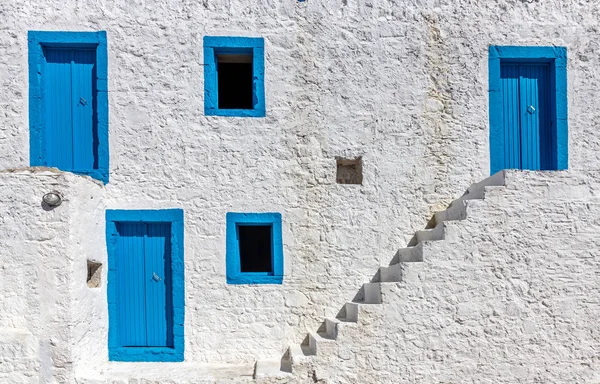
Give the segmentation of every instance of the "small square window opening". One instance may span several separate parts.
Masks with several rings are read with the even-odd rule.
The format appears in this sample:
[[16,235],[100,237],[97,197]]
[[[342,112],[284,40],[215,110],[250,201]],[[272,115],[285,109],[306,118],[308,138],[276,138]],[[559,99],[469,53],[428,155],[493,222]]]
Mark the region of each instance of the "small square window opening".
[[251,53],[249,54],[217,54],[217,70],[218,92],[218,109],[253,109],[253,58]]
[[238,225],[240,260],[241,272],[272,272],[272,226],[258,226]]
[[249,117],[265,117],[266,113],[265,104],[265,78],[264,39],[259,37],[213,36],[205,36],[203,40],[204,44],[204,113],[208,116]]
[[336,182],[339,184],[362,184],[363,179],[362,170],[362,157],[358,157],[354,159],[346,159],[340,158],[336,159],[337,165]]
[[226,279],[228,284],[282,284],[283,278],[283,260],[282,222],[281,214],[276,212],[254,213],[248,213],[228,212],[226,216]]

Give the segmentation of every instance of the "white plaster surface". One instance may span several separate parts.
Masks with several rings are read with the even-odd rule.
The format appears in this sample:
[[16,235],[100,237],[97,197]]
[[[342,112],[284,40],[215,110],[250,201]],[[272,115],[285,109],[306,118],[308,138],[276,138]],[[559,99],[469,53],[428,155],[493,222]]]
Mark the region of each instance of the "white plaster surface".
[[[105,188],[71,175],[56,176],[57,187],[67,189],[74,200],[47,214],[38,204],[52,176],[1,175],[0,194],[19,204],[1,206],[2,293],[0,325],[8,346],[21,362],[0,372],[15,381],[70,382],[70,363],[89,373],[107,361],[106,267],[101,288],[93,290],[85,285],[87,257],[105,263],[104,209],[183,208],[185,212],[186,324],[186,363],[251,364],[257,359],[280,356],[290,343],[297,343],[326,316],[335,316],[341,306],[424,225],[431,215],[489,173],[487,51],[489,45],[559,45],[568,47],[570,168],[584,173],[565,178],[568,188],[557,182],[551,193],[566,199],[559,205],[517,196],[484,214],[481,221],[496,213],[528,223],[533,239],[558,228],[573,237],[570,257],[581,263],[574,239],[592,245],[594,235],[577,231],[596,224],[597,212],[585,209],[584,194],[575,213],[562,206],[582,191],[595,191],[594,178],[584,171],[597,168],[600,154],[598,89],[600,82],[598,47],[600,6],[596,1],[403,1],[267,1],[250,3],[236,0],[171,1],[67,0],[4,0],[0,5],[0,169],[28,167],[28,107],[27,30],[107,30],[109,55],[110,182]],[[203,116],[202,37],[206,35],[264,36],[265,44],[267,118],[247,119]],[[283,213],[285,277],[283,286],[230,286],[225,284],[225,213],[276,211]],[[335,184],[335,157],[363,156],[363,186]],[[467,269],[437,274],[464,284],[474,291],[493,274],[480,276],[474,271],[495,257],[481,253]],[[393,374],[411,373],[407,358],[384,337],[380,355],[363,342],[364,362],[398,358]],[[548,231],[529,222],[524,201],[532,201],[558,221],[548,221]],[[597,276],[586,276],[592,308],[580,314],[591,325],[597,316]],[[497,244],[515,246],[504,253],[528,254],[539,249],[524,248],[509,234],[498,234]],[[578,282],[579,269],[558,263],[564,259],[555,255],[557,285],[562,271]],[[597,333],[588,332],[583,356],[599,351]],[[547,350],[522,347],[515,357],[527,362]],[[430,380],[451,381],[450,368],[431,368]],[[425,366],[435,350],[422,345],[416,366]],[[559,349],[568,342],[563,333],[545,335]],[[567,289],[548,288],[558,301],[571,297]],[[585,378],[585,364],[573,365],[571,376]],[[491,347],[475,334],[473,350]],[[528,243],[532,248],[547,244],[549,254],[559,243]],[[464,372],[475,380],[478,371],[471,364]],[[431,323],[425,334],[441,333]],[[413,305],[426,311],[428,300]],[[511,376],[536,377],[534,371]],[[461,343],[469,344],[470,333],[464,334]],[[515,188],[520,193],[531,194],[537,191]],[[505,341],[516,342],[508,330]],[[467,353],[461,344],[452,351]]]
[[444,240],[431,243],[426,249],[423,263],[405,263],[402,283],[382,283],[382,305],[372,305],[375,310],[356,324],[348,324],[339,330],[337,341],[326,345],[315,361],[317,378],[329,378],[330,383],[593,383],[600,381],[600,333],[597,322],[600,299],[600,260],[599,256],[600,194],[599,172],[573,173],[509,172],[506,187],[488,189],[485,201],[470,200],[467,220],[446,222]]

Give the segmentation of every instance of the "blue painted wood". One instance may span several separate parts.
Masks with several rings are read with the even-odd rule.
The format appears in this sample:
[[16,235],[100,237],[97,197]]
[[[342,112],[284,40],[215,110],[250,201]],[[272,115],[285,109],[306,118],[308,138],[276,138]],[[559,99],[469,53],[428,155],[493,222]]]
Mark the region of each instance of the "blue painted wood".
[[503,161],[500,166],[504,169],[526,169],[530,170],[551,169],[554,158],[552,144],[554,135],[552,127],[551,110],[549,106],[549,100],[551,92],[549,81],[550,66],[547,64],[509,63],[501,65],[500,73],[502,108],[503,134]]
[[[106,231],[108,262],[108,284],[107,289],[109,313],[109,328],[108,339],[109,361],[184,361],[184,317],[185,313],[183,248],[184,243],[183,209],[166,209],[164,210],[106,210]],[[121,315],[126,309],[121,307],[133,301],[138,309],[142,300],[136,301],[129,297],[125,300],[121,300],[120,287],[131,283],[121,271],[130,264],[119,259],[119,249],[122,245],[121,233],[134,234],[138,239],[135,243],[138,248],[141,237],[144,251],[142,264],[136,267],[142,271],[145,288],[143,296],[143,308],[146,318],[145,327],[140,327],[146,341],[144,346],[124,346],[120,337],[127,327]],[[160,277],[159,284],[152,286],[151,273],[156,272],[158,276],[162,266],[165,275]],[[138,332],[132,332],[135,338],[141,338]],[[131,316],[132,321],[137,321],[139,317]],[[136,247],[128,246],[128,251]],[[128,287],[131,292],[136,289]]]
[[73,53],[71,85],[73,133],[73,169],[80,172],[93,170],[98,167],[97,154],[97,129],[96,120],[94,115],[96,103],[95,68],[96,57],[95,50],[89,49],[78,49],[72,51]]
[[47,47],[44,51],[46,62],[44,76],[44,90],[46,129],[45,165],[56,167],[62,170],[83,173],[97,168],[97,126],[94,118],[95,94],[95,51],[91,49],[76,49]]
[[521,151],[520,128],[520,99],[519,76],[519,65],[503,65],[501,68],[502,100],[504,141],[504,168],[521,168],[521,162],[520,153]]
[[45,134],[46,138],[45,157],[44,165],[56,167],[63,170],[71,171],[73,167],[73,135],[71,73],[72,67],[73,51],[68,49],[52,48],[45,48],[46,63],[44,77],[44,90],[46,130]]
[[[489,67],[490,143],[490,169],[492,174],[504,168],[513,168],[559,170],[568,169],[568,124],[567,101],[567,52],[565,47],[539,47],[489,46]],[[513,140],[512,148],[506,148],[510,143],[507,128],[514,127],[516,119],[512,112],[507,112],[506,107],[515,100],[505,93],[506,87],[511,87],[510,82],[514,85],[514,80],[507,80],[515,77],[513,69],[519,66],[519,100],[519,115],[520,155],[518,168],[515,164],[515,151],[517,147]],[[537,116],[533,116],[522,108],[538,103]],[[513,66],[512,72],[505,68]]]
[[170,235],[170,223],[148,223],[145,238],[145,246],[146,314],[147,325],[146,332],[147,346],[173,346],[172,322],[173,318],[171,294],[172,290],[170,268],[171,262]]
[[146,294],[146,280],[144,268],[145,260],[144,240],[145,230],[145,224],[140,222],[123,223],[117,223],[118,238],[116,249],[117,270],[118,282],[117,295],[119,323],[119,336],[120,344],[125,347],[134,347],[147,346],[146,329],[146,310],[145,306]]
[[[28,31],[29,93],[30,161],[30,166],[50,165],[76,173],[85,174],[107,183],[109,178],[108,125],[108,69],[106,32],[62,32]],[[46,77],[60,70],[54,64],[60,63],[57,51],[64,56],[69,54],[69,50],[78,52],[72,54],[71,61],[75,68],[71,68],[71,83],[76,80],[75,85],[81,83],[82,79],[89,75],[89,56],[94,53],[96,63],[92,70],[92,92],[94,96],[88,109],[82,108],[77,109],[71,99],[71,142],[78,146],[71,149],[89,147],[91,133],[92,152],[93,160],[90,162],[90,152],[78,154],[66,151],[58,151],[69,141],[68,132],[58,137],[49,133],[50,128],[64,130],[69,126],[63,101],[68,90],[75,97],[72,89],[64,88],[58,99],[53,99],[51,93],[57,93],[58,83],[54,83]],[[82,121],[87,121],[92,110],[93,131],[81,131],[78,124]],[[87,93],[87,88],[77,86],[76,93]],[[65,56],[61,60],[69,60]],[[59,106],[64,109],[54,109]],[[66,114],[61,117],[61,111]],[[57,128],[50,127],[51,123]]]

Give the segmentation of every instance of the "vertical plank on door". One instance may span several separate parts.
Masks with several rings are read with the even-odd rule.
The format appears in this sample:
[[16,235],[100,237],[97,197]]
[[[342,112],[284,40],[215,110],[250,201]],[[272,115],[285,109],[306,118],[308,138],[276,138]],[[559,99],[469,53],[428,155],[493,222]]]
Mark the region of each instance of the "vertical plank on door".
[[123,222],[117,224],[118,237],[116,251],[118,280],[117,297],[119,309],[119,336],[122,346],[147,346],[146,332],[145,289],[146,284],[144,266],[145,261],[144,242],[145,224],[140,222]]
[[94,129],[93,124],[94,120],[93,115],[94,98],[93,85],[94,81],[93,74],[96,57],[94,49],[78,49],[73,51],[72,74],[72,99],[73,121],[73,169],[78,171],[87,170],[92,170],[95,164],[94,153]]
[[145,241],[146,308],[147,330],[147,345],[158,347],[173,346],[172,323],[172,295],[170,266],[171,262],[170,258],[171,253],[170,246],[171,230],[170,223],[148,223]]
[[520,113],[519,115],[520,105],[519,78],[519,66],[512,64],[503,64],[501,67],[501,79],[503,103],[504,147],[504,168],[520,168],[521,164]]
[[549,65],[545,64],[537,65],[523,65],[520,69],[521,93],[522,103],[521,107],[522,119],[522,139],[524,147],[522,155],[523,161],[522,169],[534,170],[547,169],[552,169],[552,132],[549,104]]
[[46,47],[44,51],[46,62],[44,76],[44,89],[46,132],[46,164],[64,170],[73,170],[72,106],[71,73],[71,63],[73,55],[73,51],[69,49],[53,48]]

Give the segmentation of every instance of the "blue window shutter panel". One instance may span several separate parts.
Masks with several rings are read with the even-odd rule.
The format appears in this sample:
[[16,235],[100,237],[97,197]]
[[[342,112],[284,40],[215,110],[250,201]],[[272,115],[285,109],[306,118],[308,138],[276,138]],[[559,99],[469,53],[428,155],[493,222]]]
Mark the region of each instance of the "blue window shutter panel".
[[96,95],[97,93],[95,77],[95,65],[96,59],[95,50],[89,49],[78,49],[73,51],[72,72],[72,89],[71,93],[72,103],[73,139],[73,171],[88,172],[98,168],[97,153],[98,155],[97,128],[97,122],[93,114],[97,104]]
[[140,222],[124,223],[117,223],[118,235],[116,254],[118,281],[118,294],[117,301],[119,305],[119,335],[120,345],[124,347],[139,347],[147,345],[146,331],[145,288],[146,281],[144,276],[145,250],[144,238],[145,224]]
[[505,168],[521,168],[520,155],[521,148],[520,131],[520,111],[519,65],[502,65],[501,70],[502,98],[503,138],[504,146],[503,162]]
[[172,284],[171,273],[170,224],[164,223],[148,223],[145,235],[145,253],[146,315],[147,321],[146,326],[147,346],[173,347],[173,333],[172,325],[173,321],[172,300]]
[[45,48],[45,55],[46,63],[44,75],[44,92],[46,129],[45,136],[46,140],[44,165],[52,166],[70,172],[73,168],[73,131],[71,89],[72,66],[73,50]]

